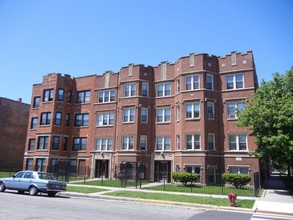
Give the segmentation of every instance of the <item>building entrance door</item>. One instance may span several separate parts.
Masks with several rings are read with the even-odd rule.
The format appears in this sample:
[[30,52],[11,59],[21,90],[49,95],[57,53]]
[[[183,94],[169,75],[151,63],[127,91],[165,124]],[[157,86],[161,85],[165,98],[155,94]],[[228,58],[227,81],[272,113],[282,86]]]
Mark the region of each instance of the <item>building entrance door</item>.
[[109,164],[109,160],[96,160],[96,164],[95,177],[101,178],[103,176],[104,178],[108,178],[109,172],[108,173]]
[[155,161],[154,181],[156,182],[160,182],[165,180],[167,182],[171,182],[171,161]]

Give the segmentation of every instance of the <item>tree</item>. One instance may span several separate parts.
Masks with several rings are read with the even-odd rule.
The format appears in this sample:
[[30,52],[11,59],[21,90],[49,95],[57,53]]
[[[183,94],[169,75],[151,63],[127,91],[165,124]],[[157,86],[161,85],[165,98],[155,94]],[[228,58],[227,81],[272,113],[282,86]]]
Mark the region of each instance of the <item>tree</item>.
[[256,143],[258,147],[254,155],[257,157],[266,161],[272,161],[275,166],[280,167],[286,166],[288,170],[288,176],[290,176],[290,170],[293,166],[293,67],[285,74],[273,73],[273,80],[266,82],[263,80],[259,88],[257,89],[248,105],[239,115],[238,126],[244,126],[253,131],[251,135],[256,136]]

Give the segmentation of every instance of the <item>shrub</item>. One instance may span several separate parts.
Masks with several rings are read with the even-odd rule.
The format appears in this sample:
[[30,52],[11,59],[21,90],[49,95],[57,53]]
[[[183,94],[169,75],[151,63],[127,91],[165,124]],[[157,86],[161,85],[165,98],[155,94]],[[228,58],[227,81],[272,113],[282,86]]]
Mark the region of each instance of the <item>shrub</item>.
[[238,189],[238,188],[242,188],[242,187],[250,182],[251,178],[249,175],[245,174],[240,174],[228,173],[224,173],[223,172],[222,177],[225,182],[228,182],[234,186]]
[[199,176],[199,175],[195,173],[183,172],[174,172],[173,174],[172,172],[172,177],[175,182],[180,182],[186,186],[190,181],[190,185],[191,184],[197,180]]

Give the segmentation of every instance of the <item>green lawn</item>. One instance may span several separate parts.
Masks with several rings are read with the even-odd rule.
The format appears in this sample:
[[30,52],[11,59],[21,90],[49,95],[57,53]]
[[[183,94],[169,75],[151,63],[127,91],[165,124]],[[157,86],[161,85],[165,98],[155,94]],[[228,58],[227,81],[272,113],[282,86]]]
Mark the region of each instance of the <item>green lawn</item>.
[[[136,198],[146,199],[157,200],[161,200],[178,202],[182,202],[196,204],[203,204],[219,206],[230,206],[229,201],[229,199],[219,198],[206,197],[194,196],[174,195],[158,193],[151,193],[137,192],[121,191],[117,191],[115,192],[111,192],[104,194],[106,195],[123,197]],[[237,207],[246,208],[252,208],[254,204],[255,200],[237,200]]]
[[70,186],[65,187],[67,188],[67,192],[72,192],[83,193],[87,194],[89,193],[93,193],[105,191],[109,191],[104,189],[98,188],[86,187]]
[[[121,186],[121,181],[115,180],[93,180],[95,181],[86,180],[85,185],[101,186],[112,187],[124,188],[125,186],[125,182],[123,181]],[[137,183],[128,181],[126,183],[126,187],[135,187]],[[78,182],[76,183],[71,183],[74,184],[84,184],[84,182]],[[149,182],[143,182],[140,184],[146,184]],[[138,184],[138,189],[139,187],[139,182]]]
[[[236,189],[235,187],[231,187],[211,186],[193,186],[192,188],[189,186],[174,185],[170,184],[166,184],[165,187],[165,191],[179,192],[190,193],[210,194],[219,195],[226,195],[230,192],[236,193],[237,195],[242,196],[254,196],[254,191],[251,189]],[[144,188],[148,190],[153,190],[164,191],[164,185],[161,185],[152,187]]]
[[0,178],[10,177],[11,176],[17,172],[0,172]]

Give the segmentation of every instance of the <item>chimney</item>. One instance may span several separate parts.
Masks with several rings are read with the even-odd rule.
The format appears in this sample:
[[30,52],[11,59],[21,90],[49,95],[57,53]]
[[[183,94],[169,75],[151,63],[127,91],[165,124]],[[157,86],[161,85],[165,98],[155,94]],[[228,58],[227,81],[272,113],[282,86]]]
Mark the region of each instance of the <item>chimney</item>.
[[22,98],[18,98],[18,102],[21,103],[22,103]]

